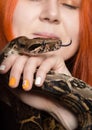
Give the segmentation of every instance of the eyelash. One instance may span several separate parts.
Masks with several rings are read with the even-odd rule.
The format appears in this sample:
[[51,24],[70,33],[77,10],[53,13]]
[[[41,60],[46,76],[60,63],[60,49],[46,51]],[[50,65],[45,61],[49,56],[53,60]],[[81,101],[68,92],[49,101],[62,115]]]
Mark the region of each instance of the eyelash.
[[79,7],[71,5],[64,3],[63,4],[63,5],[70,9],[77,9]]

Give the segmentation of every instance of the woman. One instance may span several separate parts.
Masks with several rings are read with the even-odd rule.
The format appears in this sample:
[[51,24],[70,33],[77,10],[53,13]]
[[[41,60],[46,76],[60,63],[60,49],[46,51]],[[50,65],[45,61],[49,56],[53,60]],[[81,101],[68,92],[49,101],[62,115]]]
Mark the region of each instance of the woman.
[[[92,21],[91,10],[92,1],[90,0],[89,1],[85,0],[49,0],[35,0],[10,0],[4,1],[6,0],[1,0],[0,3],[0,24],[1,28],[0,33],[0,44],[1,42],[0,48],[2,49],[7,43],[9,41],[14,38],[19,36],[24,35],[30,38],[40,37],[51,38],[59,38],[64,44],[72,39],[72,43],[70,46],[63,48],[62,47],[54,53],[55,52],[46,53],[45,55],[41,55],[38,57],[29,57],[25,56],[13,55],[9,56],[2,64],[0,68],[1,73],[5,73],[11,68],[9,84],[9,86],[14,88],[18,86],[21,74],[23,73],[23,89],[27,91],[31,89],[32,88],[33,78],[35,72],[37,67],[39,67],[36,74],[36,80],[35,84],[38,86],[42,85],[45,79],[47,73],[52,69],[54,72],[59,73],[64,73],[68,75],[72,75],[83,80],[91,85],[92,85],[92,79],[91,81],[92,73],[91,69],[92,67],[91,57],[92,53],[92,43],[91,32],[92,28],[91,25]],[[49,102],[43,98],[41,100],[39,96],[35,101],[36,103],[32,103],[31,98],[27,97],[23,95],[22,100],[30,105],[34,106],[40,109],[49,109],[51,104],[55,109],[56,113],[60,111],[66,113],[65,112],[67,111],[60,106],[60,110],[59,111],[59,107],[57,108],[50,102],[48,106],[48,108],[42,106],[41,104],[37,106],[37,103],[36,101],[40,101],[44,102],[44,106],[46,106],[45,102]],[[71,117],[68,123],[69,127],[72,129],[76,128],[77,124],[76,118],[68,111],[69,116]],[[62,113],[62,115],[66,122],[67,124],[68,119]],[[72,121],[74,121],[74,126],[70,126]],[[21,68],[20,70],[19,66],[20,64]],[[35,97],[33,96],[35,100],[36,96]]]

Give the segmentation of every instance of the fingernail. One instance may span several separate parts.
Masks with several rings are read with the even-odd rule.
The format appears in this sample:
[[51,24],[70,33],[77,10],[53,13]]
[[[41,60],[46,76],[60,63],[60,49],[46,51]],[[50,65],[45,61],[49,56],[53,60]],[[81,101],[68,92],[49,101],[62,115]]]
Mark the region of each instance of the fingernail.
[[24,90],[28,90],[29,86],[29,81],[28,80],[24,80],[23,83],[22,87]]
[[13,77],[12,76],[9,80],[9,86],[13,87],[13,85],[14,87],[16,83],[16,79]]
[[41,83],[41,77],[37,77],[35,83],[35,85],[40,85]]
[[0,65],[0,71],[1,71],[5,70],[6,66],[4,65]]

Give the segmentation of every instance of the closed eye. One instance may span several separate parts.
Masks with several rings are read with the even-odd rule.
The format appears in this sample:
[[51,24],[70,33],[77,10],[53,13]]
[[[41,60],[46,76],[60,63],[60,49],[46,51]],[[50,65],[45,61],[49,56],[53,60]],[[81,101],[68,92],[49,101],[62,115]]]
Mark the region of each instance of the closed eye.
[[63,5],[70,9],[77,9],[79,7],[76,6],[64,3],[63,4]]

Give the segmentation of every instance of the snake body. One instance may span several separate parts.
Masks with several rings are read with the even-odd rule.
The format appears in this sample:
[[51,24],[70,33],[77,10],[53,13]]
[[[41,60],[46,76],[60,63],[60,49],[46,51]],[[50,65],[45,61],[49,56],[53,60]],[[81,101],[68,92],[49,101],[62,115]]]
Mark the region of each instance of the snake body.
[[[43,88],[39,88],[39,91],[43,93],[47,93],[47,94],[55,99],[55,101],[59,102],[61,105],[63,102],[63,105],[73,112],[77,117],[78,121],[78,130],[92,130],[92,87],[81,80],[71,76],[68,76],[64,74],[59,74],[49,73],[51,74],[47,74],[46,78],[42,87]],[[41,38],[29,39],[23,36],[15,39],[10,42],[9,43],[2,51],[0,54],[0,65],[6,57],[12,54],[14,54],[16,53],[20,55],[27,55],[29,56],[33,55],[37,55],[41,53],[45,53],[50,51],[54,51],[58,49],[62,46],[64,47],[64,46],[61,41],[57,39],[53,39],[47,38],[48,39]],[[52,116],[50,117],[46,117],[45,115],[45,125],[43,129],[44,130],[69,130],[66,125],[61,122],[58,122],[58,126],[57,124]],[[1,79],[0,83],[4,86],[0,91],[1,95],[5,98],[2,99],[9,101],[7,99],[9,96],[10,103],[14,105],[13,100],[14,99],[12,93],[13,92],[9,90],[8,95],[6,90],[8,85],[8,79],[9,73],[4,75],[0,74],[0,79]],[[33,128],[35,130],[42,130],[41,126],[35,122],[39,119],[39,113],[35,115],[34,112],[35,110],[29,108],[28,106],[28,111],[34,114],[30,117],[32,118],[27,118],[29,117],[26,113],[26,120],[22,121],[22,124],[24,124],[30,121],[30,120],[37,124],[39,127],[39,128],[35,126],[35,129]],[[46,129],[46,120],[48,119],[50,124],[53,124],[52,122],[54,122],[54,126],[52,125],[51,125],[50,129],[48,126]],[[24,104],[19,102],[21,101],[16,100],[16,105],[17,107],[22,105]],[[21,130],[29,130],[26,126],[25,128],[22,126]],[[20,106],[19,109],[18,107],[19,111],[20,112],[22,108]],[[34,92],[36,89],[34,86],[33,88]],[[72,44],[71,43],[71,42],[67,44],[68,45]],[[24,107],[26,107],[25,104]],[[20,85],[21,87],[21,82]],[[23,113],[25,112],[24,110]],[[32,125],[31,128],[32,130]],[[3,94],[2,92],[3,90]],[[7,94],[7,98],[6,96]]]

